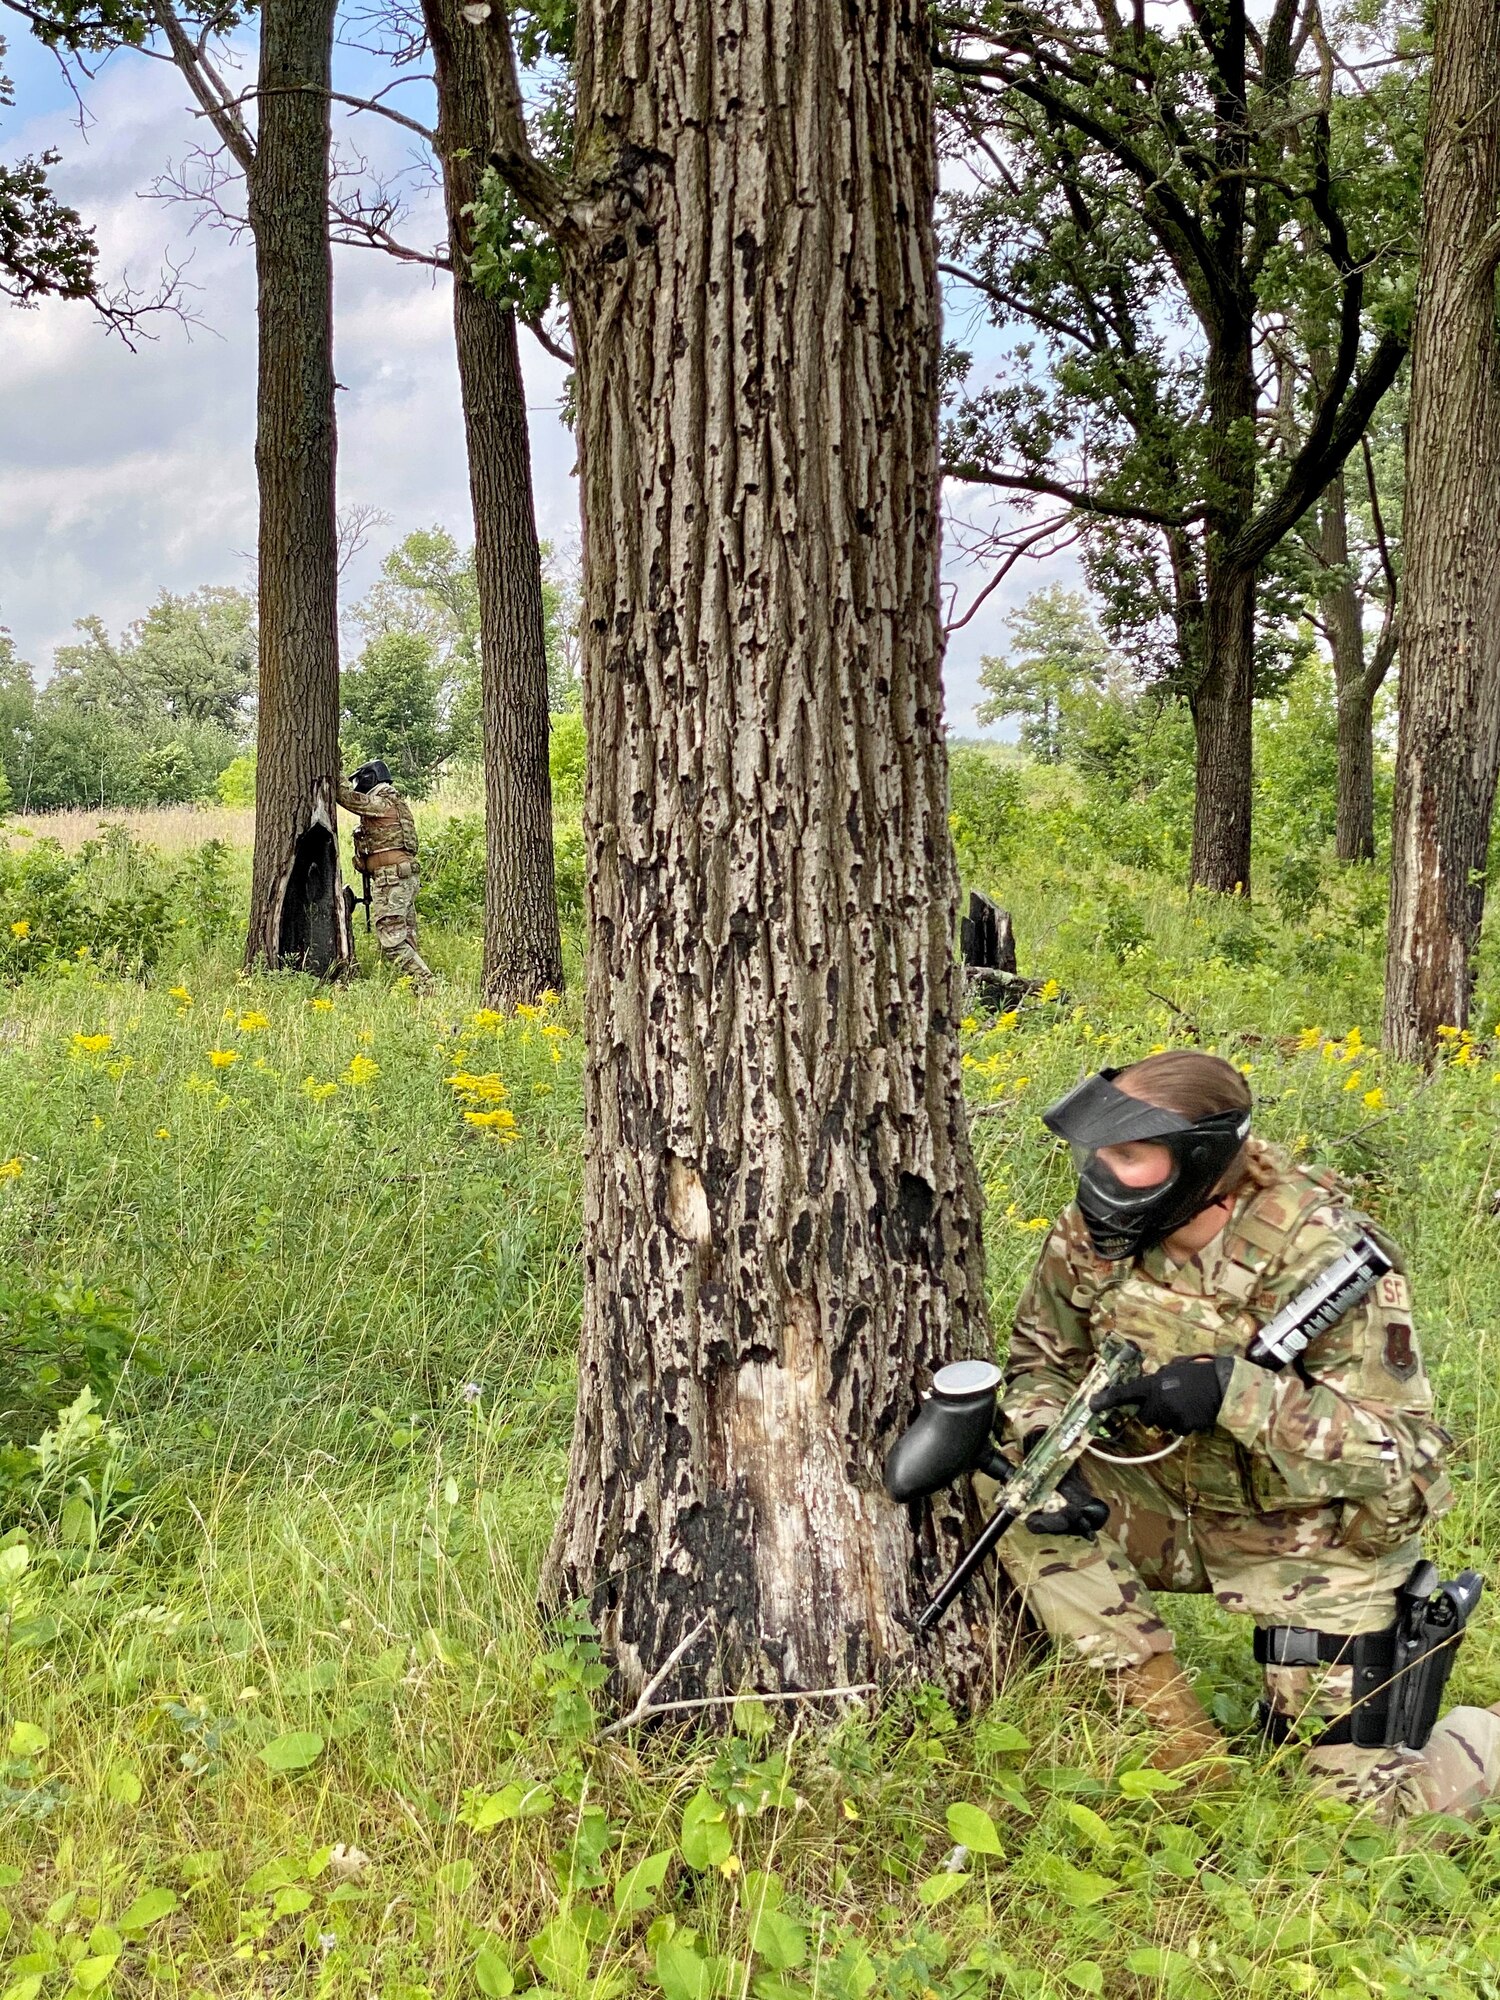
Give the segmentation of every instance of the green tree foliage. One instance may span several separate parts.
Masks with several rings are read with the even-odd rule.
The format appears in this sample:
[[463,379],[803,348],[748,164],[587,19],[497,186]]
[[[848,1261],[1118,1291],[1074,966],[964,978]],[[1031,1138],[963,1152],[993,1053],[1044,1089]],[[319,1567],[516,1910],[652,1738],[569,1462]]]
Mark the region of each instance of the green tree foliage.
[[432,638],[419,631],[387,630],[369,640],[355,667],[342,674],[344,760],[351,765],[376,756],[387,764],[398,787],[416,797],[426,796],[445,747],[438,712],[438,679]]
[[[79,300],[95,298],[96,245],[93,234],[73,208],[58,200],[48,183],[47,172],[60,156],[50,151],[9,164],[0,162],[0,297],[26,307],[49,295]],[[0,108],[15,102],[9,78],[0,72]],[[0,59],[5,53],[5,40],[0,36]]]
[[1011,720],[1019,722],[1019,742],[1038,762],[1055,763],[1062,761],[1071,710],[1080,706],[1089,713],[1095,704],[1088,698],[1123,680],[1123,667],[1100,631],[1084,596],[1055,584],[1033,594],[1005,620],[1014,641],[1008,657],[986,656],[981,663],[980,682],[988,697],[977,710],[981,725]]
[[[442,737],[440,757],[473,764],[479,760],[481,745],[480,618],[473,548],[463,549],[448,531],[437,527],[410,532],[385,557],[378,580],[353,614],[367,642],[395,633],[420,638],[428,648],[436,692],[437,718]],[[543,576],[543,596],[550,706],[558,713],[577,707],[576,671],[567,645],[574,604],[567,582],[555,576]],[[543,545],[544,565],[551,552]]]
[[142,727],[162,720],[217,726],[230,734],[243,735],[248,726],[256,684],[257,652],[254,601],[244,590],[208,587],[180,597],[163,590],[145,617],[135,622],[116,646],[100,620],[93,616],[77,621],[80,642],[58,649],[46,697],[84,714],[107,714]]

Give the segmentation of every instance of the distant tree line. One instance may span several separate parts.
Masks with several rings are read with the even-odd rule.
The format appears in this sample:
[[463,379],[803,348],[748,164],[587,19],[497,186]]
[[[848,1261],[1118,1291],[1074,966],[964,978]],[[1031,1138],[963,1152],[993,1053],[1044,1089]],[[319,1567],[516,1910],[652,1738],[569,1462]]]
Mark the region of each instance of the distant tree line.
[[[95,614],[77,620],[75,641],[56,650],[51,674],[42,684],[7,632],[0,632],[0,806],[16,811],[172,805],[214,799],[243,806],[254,802],[258,664],[256,601],[247,590],[210,586],[181,595],[163,590],[147,613],[115,639]],[[478,768],[482,755],[479,604],[474,554],[441,528],[412,531],[385,557],[377,583],[351,616],[360,644],[340,676],[340,757],[346,769],[380,756],[408,794],[424,797],[444,769]],[[550,709],[557,714],[577,708],[578,686],[570,639],[571,597],[568,585],[551,575],[543,584]]]

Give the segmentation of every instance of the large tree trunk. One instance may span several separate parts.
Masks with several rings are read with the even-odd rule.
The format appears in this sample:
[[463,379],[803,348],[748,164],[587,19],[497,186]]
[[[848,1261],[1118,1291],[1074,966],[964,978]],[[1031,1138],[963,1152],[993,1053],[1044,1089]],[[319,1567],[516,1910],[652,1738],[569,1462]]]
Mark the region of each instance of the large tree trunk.
[[1318,597],[1320,615],[1329,644],[1334,673],[1336,708],[1336,856],[1349,863],[1374,858],[1374,804],[1372,719],[1376,685],[1365,657],[1365,639],[1361,600],[1349,568],[1345,478],[1341,469],[1325,490],[1319,509],[1317,551],[1321,570]]
[[259,486],[259,696],[256,816],[247,965],[302,967],[325,975],[350,963],[353,951],[342,899],[336,838],[334,785],[338,766],[339,686],[331,253],[328,234],[329,90],[334,0],[267,0],[261,11],[258,142],[247,184],[258,279],[257,471]]
[[1385,1038],[1391,1052],[1409,1060],[1430,1054],[1440,1025],[1466,1023],[1484,899],[1484,878],[1500,748],[1500,384],[1495,287],[1500,209],[1500,13],[1493,0],[1447,0],[1438,8],[1423,187],[1420,291],[1413,354],[1406,488],[1403,663],[1386,981]]
[[[938,323],[930,217],[935,186],[926,15],[918,0],[760,0],[727,23],[715,0],[586,0],[578,23],[579,157],[598,173],[565,234],[579,374],[589,841],[584,1322],[572,1467],[544,1587],[589,1602],[628,1692],[698,1630],[661,1695],[838,1684],[940,1663],[956,1687],[978,1677],[980,1612],[955,1617],[921,1660],[909,1623],[925,1592],[908,1516],[882,1493],[880,1464],[935,1364],[988,1350],[979,1203],[960,1088],[953,933],[957,884],[947,819],[936,582]],[[926,1581],[956,1550],[947,1509],[923,1526]]]
[[439,110],[437,149],[442,162],[454,286],[454,318],[475,530],[480,626],[483,752],[486,806],[486,890],[483,989],[487,1002],[503,1006],[533,1002],[544,990],[562,988],[563,972],[554,876],[547,672],[541,570],[533,501],[528,428],[514,314],[469,282],[474,227],[466,209],[476,200],[488,147],[489,119],[480,44],[456,0],[422,0],[434,58]]
[[1214,473],[1220,499],[1208,523],[1202,629],[1203,668],[1189,699],[1195,734],[1195,806],[1190,879],[1193,887],[1248,895],[1250,888],[1256,570],[1225,554],[1237,533],[1251,517],[1254,500],[1254,419],[1257,395],[1248,316],[1238,328],[1225,327],[1206,365],[1206,390],[1215,426]]

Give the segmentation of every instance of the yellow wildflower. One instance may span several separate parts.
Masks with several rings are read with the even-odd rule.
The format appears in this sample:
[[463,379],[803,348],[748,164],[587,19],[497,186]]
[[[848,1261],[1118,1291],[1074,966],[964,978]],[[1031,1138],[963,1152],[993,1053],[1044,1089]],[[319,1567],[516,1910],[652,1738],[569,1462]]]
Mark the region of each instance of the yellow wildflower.
[[171,1136],[170,1129],[164,1126],[156,1129],[155,1136],[158,1140],[169,1140]]
[[1371,1111],[1380,1110],[1384,1105],[1383,1089],[1378,1086],[1364,1093],[1363,1102]]
[[1252,1062],[1248,1061],[1242,1061],[1233,1065],[1239,1070],[1241,1074],[1247,1077],[1253,1074],[1254,1066]]
[[256,1011],[249,1011],[240,1016],[238,1023],[239,1031],[247,1033],[263,1031],[270,1026],[269,1017],[262,1012]]
[[570,1038],[569,1031],[559,1023],[548,1023],[542,1027],[541,1033],[544,1037],[557,1041]]
[[541,1019],[542,1009],[538,1006],[517,1002],[514,1012],[517,1016],[528,1021]]
[[551,1060],[554,1065],[560,1065],[562,1060],[561,1052],[559,1048],[554,1045],[551,1049]]
[[28,919],[22,918],[12,922],[10,928],[13,936],[19,939],[24,939],[29,936],[31,927]]
[[1322,1039],[1322,1031],[1318,1026],[1301,1029],[1298,1039],[1299,1049],[1304,1052],[1308,1052],[1318,1047]]
[[185,985],[179,984],[169,989],[168,995],[182,1006],[190,1007],[195,1003],[192,995]]
[[334,1003],[331,998],[324,996],[317,996],[311,1000],[310,1004],[312,1011],[325,1012],[332,1011]]
[[1159,1043],[1152,1046],[1148,1052],[1149,1054],[1154,1055],[1167,1052],[1169,1045],[1164,1043]]
[[107,1033],[101,1032],[89,1035],[75,1033],[72,1038],[72,1048],[76,1055],[101,1055],[113,1047],[113,1037]]
[[495,1032],[503,1030],[506,1016],[502,1012],[491,1009],[479,1009],[471,1016],[469,1025],[476,1031],[485,1032]]
[[96,1133],[104,1130],[105,1122],[102,1117],[96,1113],[91,1120],[92,1128]]
[[1444,1040],[1454,1040],[1459,1038],[1459,1031],[1455,1026],[1447,1025],[1440,1025],[1436,1031],[1438,1038]]
[[310,1073],[300,1085],[300,1089],[313,1100],[319,1102],[324,1101],[337,1092],[339,1085],[334,1081],[320,1081]]
[[91,955],[90,947],[86,944],[78,946],[75,956],[78,961],[86,961]]
[[467,1110],[463,1113],[464,1121],[473,1127],[490,1132],[498,1139],[508,1141],[517,1137],[515,1114],[507,1108],[501,1107],[487,1111]]
[[1014,1028],[1018,1020],[1019,1010],[1012,1010],[999,1016],[994,1025],[995,1032],[1008,1032]]
[[105,1065],[105,1073],[116,1081],[121,1080],[124,1076],[133,1066],[133,1059],[127,1055]]
[[1476,1051],[1470,1042],[1465,1042],[1457,1051],[1453,1058],[1453,1065],[1457,1067],[1467,1067],[1472,1065],[1476,1058]]
[[[960,1032],[965,1033],[974,1033],[978,1026],[977,1018],[971,1015],[962,1018],[959,1024]],[[550,1027],[543,1032],[550,1033],[557,1032],[554,1028]]]
[[1356,1056],[1362,1051],[1363,1043],[1361,1031],[1357,1025],[1350,1029],[1344,1041],[1344,1059],[1348,1060]]
[[24,1169],[24,1164],[21,1156],[17,1155],[11,1157],[0,1163],[0,1180],[12,1180],[20,1177]]
[[548,987],[539,996],[539,1003],[544,1007],[552,1007],[560,1004],[562,997],[560,993]]
[[1343,1087],[1346,1092],[1352,1091],[1359,1087],[1362,1079],[1362,1073],[1358,1068],[1349,1073]]
[[347,1067],[342,1080],[352,1087],[362,1087],[374,1081],[380,1075],[380,1066],[376,1061],[362,1053],[356,1053],[351,1059]]
[[239,1050],[214,1048],[209,1051],[209,1059],[212,1066],[217,1069],[226,1069],[234,1065],[240,1058]]
[[458,1069],[446,1079],[447,1085],[454,1091],[455,1095],[490,1104],[502,1103],[508,1094],[506,1085],[498,1071],[478,1074]]
[[374,1040],[374,1030],[368,1026],[361,1029],[358,1033],[356,1038],[362,1045],[372,1045]]
[[1056,1000],[1059,996],[1061,991],[1059,982],[1054,978],[1049,978],[1042,987],[1038,996],[1039,1000],[1044,1002]]

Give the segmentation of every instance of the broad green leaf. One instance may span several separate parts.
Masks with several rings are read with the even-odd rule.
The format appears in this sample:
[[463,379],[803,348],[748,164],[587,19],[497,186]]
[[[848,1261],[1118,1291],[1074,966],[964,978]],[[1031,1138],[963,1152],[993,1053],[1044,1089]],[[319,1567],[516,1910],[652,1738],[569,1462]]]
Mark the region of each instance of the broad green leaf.
[[523,1784],[512,1782],[497,1792],[488,1794],[470,1793],[457,1817],[475,1833],[485,1833],[506,1822],[542,1816],[551,1809],[555,1797],[550,1788],[541,1784]]
[[680,1844],[683,1857],[689,1866],[700,1872],[719,1867],[732,1853],[732,1838],[726,1820],[726,1810],[701,1786],[684,1811]]
[[473,1884],[476,1874],[474,1863],[467,1859],[458,1859],[441,1866],[435,1871],[434,1878],[437,1884],[449,1894],[455,1897],[462,1897]]
[[88,1950],[91,1955],[100,1956],[118,1957],[123,1949],[123,1941],[119,1932],[111,1926],[102,1924],[94,1927],[89,1936],[88,1943]]
[[763,1908],[752,1926],[751,1939],[753,1947],[771,1970],[780,1971],[800,1965],[806,1957],[807,1935],[806,1928],[775,1908]]
[[36,2000],[41,1991],[43,1983],[43,1975],[37,1973],[22,1977],[6,1988],[0,2000]]
[[260,1761],[272,1772],[282,1774],[303,1770],[315,1762],[324,1750],[324,1738],[316,1732],[298,1731],[285,1734],[267,1743],[258,1753]]
[[530,1943],[531,1955],[546,1982],[563,1988],[576,1987],[586,1977],[591,1953],[585,1934],[570,1914],[563,1912],[553,1919]]
[[28,1758],[38,1755],[47,1748],[49,1738],[46,1732],[30,1722],[18,1721],[14,1724],[8,1743],[8,1752],[11,1757]]
[[917,1894],[923,1905],[929,1908],[935,1908],[968,1886],[972,1878],[966,1873],[943,1870],[928,1876],[918,1885]]
[[10,1643],[13,1650],[39,1647],[47,1644],[56,1637],[59,1629],[57,1620],[49,1615],[41,1614],[18,1620],[10,1629]]
[[1128,1955],[1125,1962],[1127,1970],[1141,1977],[1156,1979],[1170,1979],[1193,1969],[1193,1961],[1182,1954],[1167,1948],[1151,1946],[1138,1949]]
[[1033,1817],[1034,1813],[1020,1780],[1013,1773],[1001,1772],[989,1781],[999,1796],[1014,1810],[1028,1817]]
[[1104,1991],[1104,1977],[1101,1967],[1093,1961],[1079,1961],[1064,1969],[1063,1977],[1081,1992],[1096,1996],[1102,1995]]
[[2,1864],[0,1868],[0,1889],[10,1888],[19,1885],[23,1879],[23,1872],[21,1868],[13,1864]]
[[128,1765],[117,1763],[110,1767],[106,1783],[108,1795],[115,1803],[130,1807],[139,1803],[142,1795],[142,1782],[136,1771]]
[[622,1914],[646,1909],[650,1906],[665,1877],[674,1850],[668,1849],[646,1857],[636,1864],[619,1879],[613,1891],[615,1910]]
[[1107,1851],[1117,1845],[1115,1833],[1102,1818],[1088,1807],[1076,1802],[1069,1802],[1063,1807],[1066,1816],[1080,1836],[1091,1845]]
[[1029,1739],[1014,1725],[1004,1721],[984,1721],[976,1729],[976,1745],[982,1755],[998,1755],[1026,1752],[1030,1747]]
[[63,1508],[59,1520],[59,1538],[63,1544],[73,1547],[86,1546],[94,1539],[94,1510],[88,1499],[78,1495],[70,1499]]
[[118,1955],[102,1955],[85,1958],[71,1968],[71,1978],[77,1991],[86,1994],[96,1991],[112,1974],[118,1962]]
[[299,1886],[288,1886],[278,1890],[272,1900],[272,1908],[277,1917],[301,1914],[309,1908],[313,1900],[312,1892]]
[[1043,1858],[1037,1872],[1044,1884],[1075,1909],[1086,1909],[1117,1891],[1120,1886],[1117,1881],[1093,1872],[1077,1868],[1054,1854]]
[[1182,1789],[1182,1780],[1165,1772],[1145,1768],[1122,1772],[1118,1779],[1119,1791],[1128,1799],[1140,1799],[1151,1796],[1174,1793]]
[[654,1964],[656,1978],[667,2000],[710,2000],[719,1991],[724,1971],[723,1960],[703,1956],[694,1946],[674,1938],[662,1944],[657,1951]]
[[515,1991],[514,1977],[507,1959],[497,1944],[488,1941],[478,1949],[473,1966],[474,1981],[479,1991],[488,2000],[507,2000]]
[[966,1847],[974,1854],[998,1856],[1004,1851],[994,1821],[986,1810],[970,1804],[958,1802],[947,1807],[946,1820],[948,1831],[954,1841]]
[[152,1887],[141,1892],[117,1921],[119,1930],[126,1931],[143,1929],[153,1925],[177,1909],[179,1901],[176,1893],[164,1887]]
[[298,1880],[303,1871],[287,1857],[278,1857],[264,1864],[247,1879],[244,1885],[245,1893],[252,1896],[264,1895]]
[[0,1591],[13,1587],[25,1573],[30,1561],[30,1550],[23,1541],[0,1550]]

